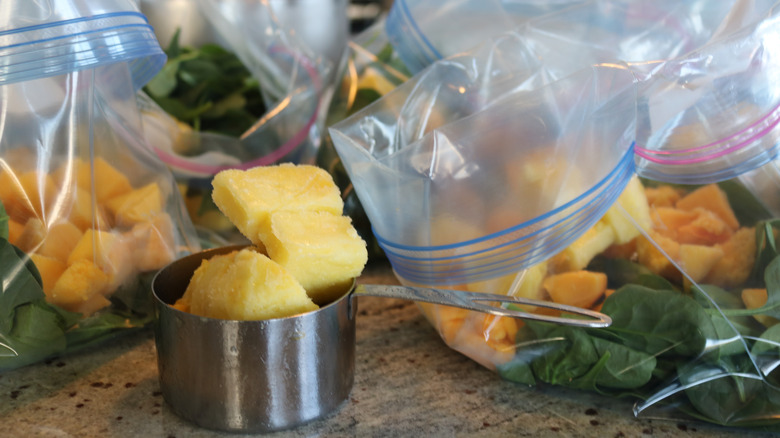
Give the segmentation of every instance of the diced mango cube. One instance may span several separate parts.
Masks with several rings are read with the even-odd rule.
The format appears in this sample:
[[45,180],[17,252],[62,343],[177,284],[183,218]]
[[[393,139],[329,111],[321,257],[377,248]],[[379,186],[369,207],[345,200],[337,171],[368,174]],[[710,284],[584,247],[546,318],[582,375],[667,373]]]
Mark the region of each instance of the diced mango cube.
[[755,228],[741,228],[731,236],[729,240],[722,244],[717,245],[723,250],[723,256],[714,266],[703,280],[704,283],[716,285],[726,288],[732,288],[742,285],[749,277],[755,262],[756,247]]
[[54,258],[33,253],[29,256],[40,273],[43,284],[43,290],[46,295],[50,296],[56,282],[64,272],[68,266],[63,262]]
[[159,186],[155,181],[140,188],[114,198],[109,199],[106,203],[107,208],[114,215],[116,224],[122,226],[132,226],[141,222],[148,222],[158,215],[163,211],[164,203],[164,196]]
[[[96,157],[91,161],[75,160],[73,169],[78,187],[90,193],[95,193],[98,204],[131,192],[132,187],[126,175],[113,166],[101,157]],[[63,178],[63,172],[68,171],[67,164],[58,170],[58,177]]]
[[41,220],[35,217],[33,217],[26,221],[21,233],[18,238],[16,244],[20,249],[28,253],[36,251],[43,241],[47,232],[45,223]]
[[719,247],[714,247],[702,245],[688,244],[681,244],[679,248],[679,255],[678,255],[680,267],[690,278],[693,282],[699,282],[706,277],[711,270],[723,256],[723,250]]
[[75,225],[68,221],[60,221],[50,227],[46,233],[42,244],[37,252],[41,255],[54,258],[64,263],[67,261],[70,254],[83,235],[82,231]]
[[733,233],[732,229],[718,216],[711,211],[700,208],[696,208],[691,211],[697,214],[695,218],[691,223],[680,226],[677,231],[677,242],[684,243],[703,245],[713,245],[727,241]]
[[[741,295],[742,300],[747,309],[756,309],[765,305],[768,299],[768,294],[766,289],[751,288],[742,290]],[[770,327],[780,322],[776,318],[763,314],[752,315],[755,319],[766,327]]]
[[106,274],[111,291],[122,284],[133,271],[132,256],[127,239],[117,232],[103,231],[90,229],[85,232],[68,257],[68,264],[72,265],[80,260],[86,260],[95,264]]
[[261,230],[270,228],[270,215],[277,211],[320,211],[338,215],[343,214],[343,202],[337,186],[328,172],[316,166],[285,164],[256,167],[245,171],[233,169],[220,172],[214,177],[212,197],[215,203],[245,237],[254,243],[262,242],[258,237]]
[[134,256],[135,265],[139,271],[150,271],[159,269],[173,261],[176,255],[176,244],[174,236],[174,225],[170,216],[166,213],[162,213],[150,221],[138,223],[130,230],[129,235],[132,242],[131,246]]
[[725,222],[732,230],[736,231],[739,227],[739,223],[731,207],[726,194],[717,184],[710,184],[701,187],[687,194],[676,203],[676,207],[683,210],[692,210],[698,207],[703,208],[712,212]]
[[32,217],[44,218],[47,205],[50,204],[58,191],[51,177],[46,173],[35,171],[16,173],[10,170],[0,172],[0,198],[9,216],[21,223]]
[[645,192],[649,205],[656,208],[665,207],[674,207],[676,203],[682,196],[680,190],[668,185],[662,185],[657,187],[646,187]]
[[354,228],[349,217],[326,212],[308,211],[279,211],[271,216],[271,234],[263,238],[269,257],[281,265],[297,279],[315,303],[322,305],[338,298],[346,292],[353,279],[360,275],[367,261],[368,255],[365,243]]
[[[678,280],[681,275],[673,263],[673,260],[678,260],[680,247],[679,243],[672,239],[654,231],[650,231],[649,235],[653,242],[643,236],[637,237],[637,249],[638,261],[652,272],[668,279]],[[653,243],[654,241],[658,246],[657,248]]]
[[84,303],[97,294],[105,294],[109,284],[109,278],[97,265],[85,259],[80,259],[69,265],[56,282],[50,294],[47,298],[52,303],[68,310],[72,310],[77,306]]
[[590,308],[597,300],[603,296],[607,288],[607,279],[606,274],[600,272],[582,271],[566,272],[549,276],[543,281],[543,287],[547,291],[554,302],[584,308]]
[[318,309],[307,295],[305,291],[292,275],[279,265],[250,247],[224,255],[215,256],[205,261],[195,271],[185,292],[177,306],[189,307],[190,313],[207,317],[234,320],[260,320],[285,317]]
[[18,246],[17,242],[18,242],[20,236],[21,236],[24,229],[24,225],[13,219],[9,217],[8,226],[8,241],[13,244]]

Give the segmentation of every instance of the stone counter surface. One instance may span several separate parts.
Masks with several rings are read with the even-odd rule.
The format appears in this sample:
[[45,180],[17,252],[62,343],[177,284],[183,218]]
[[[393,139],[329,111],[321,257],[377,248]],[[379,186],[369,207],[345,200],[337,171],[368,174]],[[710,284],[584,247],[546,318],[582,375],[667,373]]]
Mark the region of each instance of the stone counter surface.
[[[379,437],[465,436],[566,437],[766,437],[775,435],[716,427],[706,424],[679,420],[634,418],[629,401],[607,398],[588,393],[541,386],[531,388],[500,380],[496,374],[446,346],[412,302],[361,296],[358,315],[355,383],[350,399],[331,417],[310,423],[296,429],[267,435],[273,437]],[[159,388],[154,340],[150,329],[125,336],[96,348],[68,355],[21,369],[0,374],[0,437],[235,437],[244,435],[213,432],[196,427],[178,418],[165,404]],[[369,268],[360,282],[371,283],[396,283],[388,268]]]

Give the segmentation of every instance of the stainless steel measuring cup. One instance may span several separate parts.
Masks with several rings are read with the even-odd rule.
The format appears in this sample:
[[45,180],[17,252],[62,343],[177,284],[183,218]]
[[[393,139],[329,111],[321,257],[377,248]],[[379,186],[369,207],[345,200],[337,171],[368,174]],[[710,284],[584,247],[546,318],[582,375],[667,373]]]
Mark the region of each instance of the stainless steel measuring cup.
[[[177,415],[204,428],[235,432],[270,432],[294,427],[334,413],[348,398],[354,379],[356,296],[366,295],[406,299],[466,308],[495,315],[547,321],[562,324],[593,327],[607,327],[611,318],[598,312],[558,304],[499,295],[399,286],[354,284],[350,291],[337,300],[315,311],[291,317],[257,321],[222,320],[197,316],[175,309],[170,305],[183,295],[194,271],[203,259],[241,249],[243,245],[208,250],[181,258],[159,271],[151,284],[156,306],[155,336],[161,388],[165,400]],[[492,306],[491,301],[549,307],[586,317],[581,319],[544,316]]]

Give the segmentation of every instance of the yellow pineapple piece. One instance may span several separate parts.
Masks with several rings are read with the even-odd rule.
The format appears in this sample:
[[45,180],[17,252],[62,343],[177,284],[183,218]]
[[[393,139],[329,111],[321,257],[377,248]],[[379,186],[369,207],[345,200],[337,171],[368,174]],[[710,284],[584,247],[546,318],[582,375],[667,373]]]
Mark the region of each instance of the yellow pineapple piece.
[[81,260],[87,260],[99,267],[106,275],[109,287],[105,292],[111,292],[124,283],[133,271],[132,256],[127,239],[118,232],[104,231],[89,229],[82,236],[68,257],[68,265],[72,265]]
[[64,263],[67,261],[70,254],[83,235],[82,231],[75,225],[68,221],[60,221],[50,227],[47,231],[42,244],[37,250],[38,254],[56,259]]
[[613,228],[603,220],[600,220],[592,227],[585,232],[574,242],[562,251],[554,256],[550,261],[551,265],[550,267],[553,272],[578,271],[584,269],[595,256],[603,252],[613,244],[615,240],[615,232]]
[[109,278],[99,267],[90,261],[85,259],[80,259],[69,265],[56,282],[50,294],[47,298],[49,302],[69,310],[73,310],[78,306],[88,301],[96,294],[101,295],[105,294],[109,286]]
[[663,276],[668,279],[678,280],[680,276],[679,270],[674,265],[672,260],[679,260],[680,244],[674,240],[652,230],[649,233],[650,238],[659,245],[660,251],[646,236],[641,236],[637,238],[637,253],[639,263],[646,267],[655,274]]
[[245,237],[255,244],[262,242],[258,236],[261,230],[269,228],[271,214],[278,211],[298,211],[303,210],[328,212],[340,216],[343,212],[343,203],[338,188],[328,172],[316,166],[304,165],[295,165],[286,163],[273,166],[260,166],[245,171],[233,169],[220,172],[214,177],[212,197],[215,203]]
[[164,196],[159,186],[156,182],[152,182],[138,189],[136,189],[117,197],[109,199],[106,203],[107,208],[114,216],[117,225],[124,226],[132,226],[138,223],[148,221],[160,214],[163,210],[164,204]]
[[[467,291],[508,295],[516,297],[541,300],[545,298],[546,294],[542,286],[542,283],[547,274],[548,263],[544,261],[520,272],[492,279],[467,284]],[[526,311],[532,312],[536,310],[536,306],[526,306],[522,306]]]
[[57,259],[37,254],[31,254],[30,257],[41,275],[43,286],[43,290],[46,295],[50,296],[54,286],[67,267],[65,263]]
[[699,282],[706,277],[711,270],[724,255],[723,250],[719,247],[691,244],[681,244],[679,248],[679,253],[678,255],[680,267],[690,278],[693,282]]
[[[615,244],[624,244],[639,236],[641,232],[640,228],[646,230],[651,229],[652,223],[648,201],[643,187],[638,177],[634,176],[628,183],[626,187],[619,197],[617,202],[630,216],[630,218],[626,217],[624,213],[614,206],[609,208],[602,220],[607,222],[612,228],[615,233]],[[632,222],[632,218],[636,223]]]
[[303,288],[290,273],[264,255],[249,248],[224,255],[215,256],[204,261],[194,273],[184,295],[177,304],[177,308],[189,308],[189,312],[196,315],[220,319],[239,320],[260,320],[286,317],[318,309],[307,295]]
[[338,298],[345,293],[353,278],[360,275],[367,261],[368,255],[365,243],[354,228],[349,217],[325,212],[309,211],[279,211],[271,216],[271,233],[263,238],[269,257],[282,266],[296,278],[315,303],[322,305]]
[[174,234],[174,224],[169,214],[162,213],[150,221],[136,224],[129,232],[129,236],[135,265],[139,271],[150,271],[159,269],[176,259],[176,244]]

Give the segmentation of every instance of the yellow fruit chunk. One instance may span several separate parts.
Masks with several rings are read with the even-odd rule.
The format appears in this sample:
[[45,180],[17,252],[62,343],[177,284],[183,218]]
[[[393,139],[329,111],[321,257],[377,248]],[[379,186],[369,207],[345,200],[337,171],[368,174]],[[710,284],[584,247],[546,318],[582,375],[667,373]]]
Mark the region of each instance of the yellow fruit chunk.
[[661,207],[653,210],[651,214],[653,225],[653,229],[658,233],[673,240],[677,240],[679,228],[691,223],[698,216],[695,212],[669,207]]
[[679,271],[674,265],[672,260],[678,260],[679,256],[680,244],[676,241],[654,231],[650,231],[649,236],[660,247],[660,251],[650,240],[643,236],[637,238],[637,253],[639,263],[646,267],[655,274],[663,276],[668,279],[674,280],[679,279],[680,275]]
[[676,207],[683,210],[692,210],[698,207],[711,211],[721,219],[734,231],[739,228],[739,223],[730,205],[727,197],[724,191],[715,184],[711,184],[701,187],[687,194],[676,203]]
[[68,221],[60,221],[50,227],[47,231],[42,244],[37,252],[41,255],[54,258],[64,263],[67,261],[70,254],[83,235],[82,231],[75,225]]
[[[741,293],[741,298],[747,309],[756,309],[765,305],[768,299],[767,289],[744,289]],[[753,316],[755,319],[766,327],[772,326],[780,322],[775,318],[768,315],[758,314]]]
[[552,275],[547,277],[543,283],[543,287],[547,291],[554,302],[584,308],[590,308],[597,300],[603,296],[607,288],[607,279],[606,274],[600,272],[582,271],[576,271]]
[[140,271],[150,271],[160,269],[174,260],[176,256],[176,244],[174,234],[174,225],[170,216],[166,213],[162,213],[151,221],[139,223],[134,226],[129,233],[130,240],[133,242],[131,247],[136,268]]
[[83,302],[71,305],[69,310],[74,312],[81,313],[85,317],[89,316],[93,314],[99,310],[110,305],[112,303],[102,294],[98,293],[91,296],[90,298]]
[[0,173],[0,198],[9,216],[21,223],[32,217],[45,218],[44,213],[48,204],[52,202],[57,193],[57,189],[51,177],[45,173],[36,171],[30,171],[22,173],[17,173],[7,170]]
[[37,218],[33,217],[26,222],[17,240],[16,245],[22,250],[28,253],[36,251],[43,241],[46,235],[47,230],[43,221]]
[[114,215],[117,225],[124,226],[131,226],[141,222],[147,222],[151,220],[162,212],[164,204],[164,197],[157,183],[153,182],[125,194],[108,200],[106,205],[110,212]]
[[726,242],[718,245],[722,250],[724,255],[710,271],[708,275],[703,279],[703,283],[717,285],[727,289],[742,285],[748,278],[752,270],[755,260],[756,247],[755,232],[754,228],[741,228]]
[[584,233],[573,243],[551,259],[551,269],[553,272],[576,271],[584,269],[596,255],[600,254],[612,245],[615,240],[615,234],[614,230],[610,225],[603,221],[599,221]]
[[[634,176],[629,181],[626,187],[617,200],[617,204],[621,206],[624,212],[614,206],[610,208],[602,219],[610,225],[615,233],[615,244],[625,244],[641,234],[641,229],[648,230],[652,227],[652,223],[648,201],[642,184],[638,177]],[[627,218],[625,213],[629,215]]]
[[97,203],[93,203],[91,192],[77,186],[68,200],[70,203],[67,215],[68,219],[82,231],[91,228],[101,229],[106,230],[112,228],[105,210],[105,207]]
[[681,198],[681,194],[680,190],[674,188],[674,187],[666,185],[662,185],[657,187],[646,187],[645,192],[649,205],[656,208],[665,207],[674,207],[677,201]]
[[678,256],[680,268],[689,276],[692,281],[699,282],[706,277],[711,270],[723,256],[723,250],[718,247],[690,244],[681,244],[679,248],[679,252]]
[[68,266],[56,282],[48,298],[50,302],[71,311],[77,306],[86,302],[96,294],[101,295],[107,292],[109,284],[109,278],[99,267],[90,261],[81,259]]
[[54,258],[36,254],[31,254],[30,257],[41,275],[43,286],[43,290],[46,295],[50,296],[56,282],[67,268],[67,265],[63,262]]
[[249,248],[216,257],[204,261],[194,273],[179,305],[188,306],[192,314],[213,318],[235,320],[260,320],[286,317],[318,309],[307,295],[306,292],[290,273],[267,257]]
[[[547,274],[547,262],[542,262],[520,272],[484,281],[468,283],[466,287],[468,291],[506,295],[523,298],[542,300],[545,296],[545,292],[542,286],[542,282]],[[536,310],[536,306],[520,306],[530,313]]]
[[354,228],[349,217],[325,212],[309,211],[280,211],[271,216],[271,233],[263,238],[269,257],[282,266],[300,283],[315,303],[323,305],[336,299],[346,293],[353,278],[360,275],[367,261],[368,255],[365,243]]
[[72,265],[80,260],[87,260],[99,267],[106,275],[110,290],[113,290],[122,284],[129,276],[133,272],[132,255],[130,251],[127,239],[117,232],[103,231],[90,229],[85,232],[68,257],[68,265]]
[[732,229],[722,220],[716,215],[710,211],[700,208],[696,208],[691,211],[697,215],[690,223],[680,226],[677,231],[677,241],[681,243],[686,243],[704,245],[713,245],[727,241],[733,233]]
[[212,197],[215,203],[245,237],[254,243],[262,242],[258,236],[262,229],[268,230],[270,226],[270,214],[279,211],[320,211],[338,215],[343,214],[343,203],[338,189],[329,173],[319,167],[307,165],[295,165],[287,163],[281,165],[256,167],[245,171],[231,169],[220,172],[214,177]]
[[24,225],[18,222],[11,218],[9,218],[8,225],[8,241],[14,245],[18,246],[17,242],[22,233],[24,229]]
[[[101,157],[96,157],[91,162],[79,160],[75,162],[75,167],[76,180],[78,187],[90,193],[95,193],[98,203],[102,203],[130,192],[132,187],[126,175],[113,166]],[[58,170],[60,177],[63,170]]]

